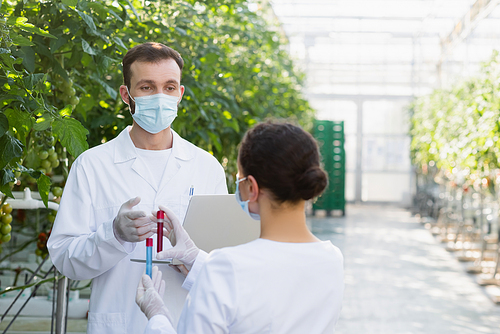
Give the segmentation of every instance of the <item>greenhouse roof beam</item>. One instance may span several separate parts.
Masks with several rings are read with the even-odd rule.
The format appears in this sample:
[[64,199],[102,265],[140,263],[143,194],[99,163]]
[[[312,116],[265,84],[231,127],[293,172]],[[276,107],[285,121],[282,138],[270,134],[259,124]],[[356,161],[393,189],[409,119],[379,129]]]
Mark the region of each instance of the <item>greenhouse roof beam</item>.
[[[314,38],[316,37],[327,38],[331,41],[335,41],[337,37],[343,37],[340,35],[350,35],[354,36],[357,35],[361,36],[380,35],[386,35],[390,38],[414,38],[415,34],[412,32],[397,32],[389,30],[383,31],[333,31],[328,33],[324,32],[308,31],[300,31],[298,30],[290,34],[290,37],[307,37]],[[430,38],[439,37],[439,33],[427,32],[419,35],[419,37],[424,38]],[[392,44],[397,44],[399,41],[393,41]]]
[[[417,86],[424,87],[428,87],[429,85],[428,83],[422,82],[416,82],[418,83],[407,81],[384,80],[376,81],[365,81],[367,80],[361,81],[342,81],[338,80],[340,81],[331,81],[326,84],[329,85],[342,85],[359,86],[374,85],[378,85],[382,84],[391,86],[392,85],[396,85],[410,87]],[[317,83],[320,84],[322,83]]]
[[[422,17],[403,17],[393,16],[389,17],[375,16],[356,16],[334,15],[314,15],[310,16],[296,15],[284,15],[281,17],[288,19],[312,20],[321,19],[341,19],[364,20],[379,20],[384,21],[382,20],[411,21],[422,21]],[[438,17],[445,19],[452,19],[452,17]]]
[[386,99],[393,100],[400,99],[398,100],[405,99],[411,99],[415,96],[409,95],[383,95],[351,94],[322,94],[308,93],[308,97],[316,99],[329,100],[333,100],[337,99],[342,100],[381,100]]
[[443,63],[447,55],[453,47],[465,39],[473,30],[478,23],[480,21],[488,16],[500,2],[500,0],[477,0],[471,7],[461,20],[457,23],[452,31],[442,42],[442,51],[440,60],[440,64]]

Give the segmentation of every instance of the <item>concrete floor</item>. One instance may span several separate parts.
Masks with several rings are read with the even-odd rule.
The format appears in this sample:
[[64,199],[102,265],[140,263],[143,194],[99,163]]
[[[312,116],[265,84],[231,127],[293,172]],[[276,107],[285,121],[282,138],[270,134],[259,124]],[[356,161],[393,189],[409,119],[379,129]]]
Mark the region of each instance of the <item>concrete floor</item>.
[[[323,240],[330,240],[343,251],[345,262],[345,292],[342,312],[337,328],[336,334],[445,334],[458,333],[463,334],[500,333],[500,306],[491,301],[484,288],[476,284],[474,276],[465,272],[465,266],[456,260],[456,255],[445,250],[445,245],[441,243],[416,219],[412,217],[409,212],[398,208],[378,206],[348,206],[346,217],[309,218],[309,224],[314,234]],[[35,318],[20,318],[8,333],[33,333],[34,328],[40,333],[50,333],[50,320]],[[68,331],[72,333],[85,333],[86,320],[69,320]],[[5,328],[5,321],[0,324],[0,329]]]
[[[51,318],[29,317],[18,317],[14,323],[9,328],[7,333],[18,334],[38,333],[39,334],[51,333]],[[66,334],[82,334],[86,333],[87,321],[86,319],[68,319],[66,330]],[[7,316],[1,324],[0,322],[0,331],[4,332],[4,330],[10,322],[12,318],[11,316]],[[55,328],[52,332],[55,333]]]
[[500,306],[495,304],[489,297],[484,288],[475,283],[475,277],[465,272],[465,265],[457,261],[456,255],[445,250],[445,245],[441,243],[416,219],[405,210],[380,206],[348,206],[346,217],[334,218],[310,218],[310,224],[314,233],[323,240],[330,240],[342,250],[345,260],[345,292],[342,312],[336,330],[337,334],[370,333],[397,334],[500,333]]

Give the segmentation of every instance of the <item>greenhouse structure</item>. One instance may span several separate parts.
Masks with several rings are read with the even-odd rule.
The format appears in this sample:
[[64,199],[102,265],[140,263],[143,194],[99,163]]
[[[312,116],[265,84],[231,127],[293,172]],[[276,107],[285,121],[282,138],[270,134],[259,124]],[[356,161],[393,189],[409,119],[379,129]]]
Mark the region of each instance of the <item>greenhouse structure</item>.
[[0,333],[189,333],[500,334],[500,0],[5,0],[0,2]]

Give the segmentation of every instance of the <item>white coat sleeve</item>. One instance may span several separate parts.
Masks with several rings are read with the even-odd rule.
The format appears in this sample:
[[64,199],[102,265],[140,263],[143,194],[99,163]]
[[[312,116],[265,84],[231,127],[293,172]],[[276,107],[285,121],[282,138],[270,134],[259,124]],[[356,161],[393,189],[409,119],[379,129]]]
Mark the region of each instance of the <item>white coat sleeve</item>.
[[233,263],[231,261],[228,254],[216,250],[210,253],[199,275],[189,293],[184,306],[177,328],[177,333],[202,333],[206,334],[215,333],[229,333],[229,329],[236,319],[238,300],[236,285],[236,275]]
[[200,251],[197,256],[194,263],[184,281],[181,287],[189,291],[193,285],[197,278],[200,272],[203,267],[205,262],[208,255],[209,254],[200,249]]
[[126,243],[127,249],[114,237],[113,221],[105,222],[96,227],[91,198],[89,180],[84,169],[77,158],[70,171],[57,215],[47,245],[52,262],[60,272],[71,279],[77,280],[90,279],[96,277],[110,269],[135,248],[135,244]]
[[148,323],[144,332],[144,334],[175,334],[177,333],[168,319],[163,315],[156,315],[151,318],[148,322]]

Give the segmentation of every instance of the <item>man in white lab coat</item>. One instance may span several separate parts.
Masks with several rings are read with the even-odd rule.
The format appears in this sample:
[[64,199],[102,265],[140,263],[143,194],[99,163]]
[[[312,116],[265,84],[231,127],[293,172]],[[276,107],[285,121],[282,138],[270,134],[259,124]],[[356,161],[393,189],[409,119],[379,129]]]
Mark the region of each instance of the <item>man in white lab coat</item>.
[[[191,188],[198,194],[227,193],[227,187],[223,168],[213,156],[183,139],[171,129],[170,125],[177,114],[177,107],[183,96],[184,87],[180,84],[183,60],[176,51],[160,43],[145,43],[130,49],[123,59],[124,84],[120,88],[121,98],[128,104],[134,120],[132,125],[123,130],[115,139],[86,151],[77,158],[71,168],[48,244],[51,259],[59,271],[71,279],[78,280],[93,279],[89,311],[87,333],[142,333],[148,321],[134,301],[137,285],[145,269],[145,264],[129,261],[133,259],[144,259],[146,254],[145,239],[153,235],[152,229],[154,225],[147,216],[161,204],[169,208],[183,220],[187,207]],[[181,287],[185,276],[164,264],[159,266],[166,281],[165,302],[172,314],[173,321],[177,322],[187,294]],[[168,239],[164,238],[164,249],[171,247]],[[156,252],[156,237],[154,248]]]

